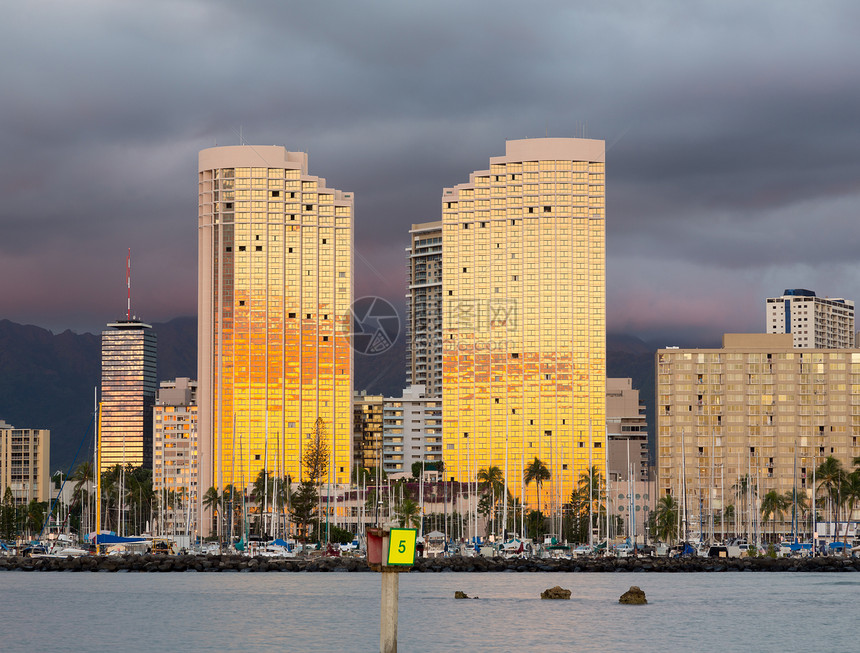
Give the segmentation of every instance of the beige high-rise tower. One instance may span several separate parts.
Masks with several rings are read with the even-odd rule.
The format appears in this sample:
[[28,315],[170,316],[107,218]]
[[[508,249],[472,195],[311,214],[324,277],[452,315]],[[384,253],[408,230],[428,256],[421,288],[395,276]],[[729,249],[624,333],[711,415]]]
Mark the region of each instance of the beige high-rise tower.
[[[443,227],[443,416],[445,478],[473,482],[479,470],[495,464],[508,477],[508,490],[534,508],[555,512],[568,499],[579,477],[591,465],[605,472],[605,199],[604,141],[581,139],[541,138],[506,142],[506,155],[491,158],[489,169],[471,174],[469,182],[444,190],[442,201]],[[537,457],[551,473],[538,498],[537,482],[524,487],[523,475]]]
[[220,491],[229,484],[246,488],[262,469],[297,481],[305,475],[301,462],[317,418],[322,418],[331,461],[323,483],[344,483],[349,481],[352,426],[351,398],[352,352],[350,345],[352,289],[353,194],[328,188],[323,178],[309,174],[306,154],[275,146],[240,146],[207,148],[199,153],[199,290],[198,381],[202,495],[212,485]]

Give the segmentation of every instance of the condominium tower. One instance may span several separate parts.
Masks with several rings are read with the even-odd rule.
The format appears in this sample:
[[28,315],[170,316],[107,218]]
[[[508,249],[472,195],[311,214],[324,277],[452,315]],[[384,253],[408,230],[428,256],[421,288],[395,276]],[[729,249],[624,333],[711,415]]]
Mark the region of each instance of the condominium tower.
[[181,377],[174,380],[160,382],[153,411],[153,488],[156,493],[171,493],[173,501],[169,502],[170,510],[164,511],[172,524],[159,523],[169,530],[179,522],[184,527],[187,523],[196,529],[197,499],[199,488],[197,401],[197,382],[185,377]]
[[[489,169],[472,173],[468,182],[443,190],[443,418],[445,477],[461,481],[473,481],[479,469],[497,465],[508,480],[508,490],[534,508],[556,510],[567,501],[579,476],[593,466],[605,472],[605,196],[604,141],[583,139],[539,138],[506,142],[506,155],[490,158]],[[524,488],[523,474],[536,457],[546,465],[551,479],[542,483],[542,496],[537,500],[537,483]]]
[[353,194],[326,187],[325,179],[309,174],[307,155],[277,146],[242,146],[208,148],[199,153],[198,282],[198,381],[201,464],[201,488],[250,485],[262,469],[298,480],[304,477],[302,456],[318,418],[322,419],[330,466],[322,482],[345,483],[349,481],[352,426],[351,397],[352,355],[350,344],[352,288]]
[[814,291],[803,289],[787,289],[781,297],[767,299],[766,333],[792,333],[794,348],[851,348],[855,347],[854,316],[854,302],[840,298],[818,298]]
[[46,502],[51,500],[49,467],[50,455],[50,431],[43,429],[19,429],[0,419],[0,492],[4,493],[7,488],[11,490],[15,505],[26,505],[31,501]]
[[410,234],[410,245],[407,249],[408,261],[408,289],[406,297],[406,338],[407,360],[406,379],[407,385],[423,385],[427,397],[440,397],[442,389],[442,223],[438,221],[411,225]]
[[157,387],[156,369],[157,361],[157,338],[150,325],[131,317],[107,325],[108,329],[102,332],[101,345],[101,403],[99,449],[100,471],[105,471],[117,465],[152,468],[152,429],[153,409]]
[[[658,448],[657,492],[661,496],[670,494],[685,504],[688,524],[697,531],[701,526],[714,528],[724,506],[735,506],[736,517],[731,529],[741,531],[758,517],[754,505],[771,490],[783,495],[795,487],[809,498],[813,489],[812,473],[829,455],[838,459],[850,470],[854,458],[860,455],[860,351],[853,349],[795,349],[791,334],[725,334],[721,349],[661,349],[656,352]],[[790,509],[774,525],[776,532],[790,532]]]

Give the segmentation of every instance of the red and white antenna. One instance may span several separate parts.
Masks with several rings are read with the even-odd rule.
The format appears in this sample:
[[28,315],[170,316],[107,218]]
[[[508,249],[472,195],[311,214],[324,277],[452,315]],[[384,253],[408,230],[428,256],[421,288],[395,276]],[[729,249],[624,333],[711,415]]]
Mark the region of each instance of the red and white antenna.
[[129,247],[127,257],[126,273],[127,289],[127,320],[130,321],[131,319],[131,298],[130,281],[131,271],[130,262],[131,250]]

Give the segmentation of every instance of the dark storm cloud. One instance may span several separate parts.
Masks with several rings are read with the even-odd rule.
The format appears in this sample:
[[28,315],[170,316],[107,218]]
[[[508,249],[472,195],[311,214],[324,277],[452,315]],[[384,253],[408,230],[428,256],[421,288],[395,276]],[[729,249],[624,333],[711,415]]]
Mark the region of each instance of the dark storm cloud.
[[132,246],[135,304],[142,318],[160,320],[196,311],[196,158],[199,148],[245,141],[308,151],[310,172],[325,177],[331,187],[356,192],[356,295],[375,293],[402,303],[407,226],[438,218],[442,188],[460,183],[504,151],[505,138],[586,134],[607,140],[608,315],[610,327],[649,333],[669,326],[709,333],[760,328],[763,298],[793,286],[813,287],[823,294],[860,298],[860,277],[852,268],[860,174],[860,86],[857,7],[852,2],[800,2],[646,3],[456,3],[339,2],[293,3],[269,2],[33,2],[8,7],[0,33],[0,196],[0,316],[57,328],[96,329],[123,308],[125,248]]

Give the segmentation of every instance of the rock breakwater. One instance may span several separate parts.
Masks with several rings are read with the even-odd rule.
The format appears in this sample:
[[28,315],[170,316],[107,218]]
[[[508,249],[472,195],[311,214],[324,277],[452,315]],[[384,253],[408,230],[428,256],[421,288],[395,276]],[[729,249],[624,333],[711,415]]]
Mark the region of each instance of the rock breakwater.
[[[412,571],[428,573],[459,572],[498,572],[521,573],[552,572],[585,573],[646,573],[736,572],[860,572],[860,558],[819,557],[815,558],[755,558],[733,559],[688,558],[674,559],[645,557],[633,558],[528,559],[509,559],[454,556],[449,558],[418,559]],[[0,571],[133,572],[371,572],[364,559],[350,557],[336,558],[320,557],[285,559],[231,555],[196,556],[126,555],[122,556],[85,556],[74,558],[50,558],[0,557]]]

